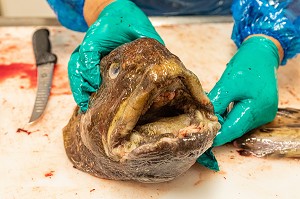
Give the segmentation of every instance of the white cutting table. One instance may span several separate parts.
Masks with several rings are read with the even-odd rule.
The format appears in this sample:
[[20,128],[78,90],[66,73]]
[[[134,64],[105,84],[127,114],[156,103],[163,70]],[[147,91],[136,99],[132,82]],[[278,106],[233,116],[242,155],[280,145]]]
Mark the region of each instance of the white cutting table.
[[[240,156],[235,148],[230,145],[215,148],[214,150],[220,166],[221,172],[213,172],[197,164],[184,174],[171,182],[156,184],[144,184],[132,182],[124,182],[99,179],[73,168],[64,151],[62,135],[62,129],[67,123],[75,106],[68,84],[67,71],[67,62],[72,51],[81,41],[84,35],[70,31],[58,26],[59,27],[50,27],[53,50],[58,56],[58,63],[55,70],[52,91],[48,105],[42,118],[34,124],[28,124],[35,98],[36,86],[34,59],[31,43],[32,33],[39,27],[0,27],[0,168],[0,198],[8,199],[13,198],[31,199],[38,198],[92,198],[153,199],[202,198],[217,199],[221,198],[242,199],[264,198],[295,199],[300,197],[300,161],[295,159],[271,159]],[[198,76],[205,90],[209,91],[214,85],[222,73],[227,63],[236,50],[235,46],[230,38],[233,23],[204,23],[184,24],[176,25],[159,25],[157,29],[170,51],[180,57],[184,64]],[[289,61],[287,65],[279,69],[278,75],[280,102],[280,107],[291,107],[300,108],[300,56]]]

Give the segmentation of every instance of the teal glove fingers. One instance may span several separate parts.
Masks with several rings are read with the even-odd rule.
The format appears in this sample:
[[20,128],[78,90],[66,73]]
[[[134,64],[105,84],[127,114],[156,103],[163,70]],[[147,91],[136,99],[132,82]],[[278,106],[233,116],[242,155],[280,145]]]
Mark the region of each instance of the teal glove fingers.
[[251,100],[243,102],[243,101],[235,105],[226,118],[226,119],[221,129],[218,134],[214,140],[213,146],[219,146],[231,141],[241,136],[245,133],[248,132],[253,124],[251,123],[255,120],[253,111],[255,111],[255,108],[251,107]]
[[[96,90],[93,86],[93,85],[88,84],[90,83],[84,80],[87,79],[82,76],[86,74],[82,71],[83,65],[80,59],[80,55],[79,50],[80,46],[78,46],[74,51],[72,54],[68,64],[68,71],[71,90],[73,94],[75,100],[79,107],[80,107],[81,111],[85,112],[88,108],[88,104],[90,93],[95,92]],[[98,74],[96,78],[101,78]],[[100,79],[98,79],[100,85]],[[99,75],[99,70],[98,73]]]
[[100,65],[100,60],[111,51],[122,44],[130,42],[138,38],[147,37],[155,39],[164,44],[164,42],[158,34],[146,15],[132,2],[127,0],[116,0],[104,8],[97,20],[88,30],[81,44],[74,52],[71,56],[68,66],[68,73],[73,96],[81,111],[85,112],[88,108],[89,97],[91,93],[96,91],[101,84]]
[[198,163],[210,169],[215,171],[219,171],[220,170],[219,167],[218,163],[212,151],[212,147],[210,148],[201,155],[196,161]]
[[[222,127],[216,137],[213,146],[219,146],[231,141],[236,138],[241,136],[252,129],[273,120],[276,114],[278,106],[278,95],[276,71],[279,65],[279,57],[277,47],[273,42],[266,38],[256,36],[244,41],[238,51],[228,64],[220,79],[208,95],[214,106],[215,113],[224,116],[224,121]],[[231,102],[234,102],[234,107],[227,115],[226,109]]]
[[[77,63],[80,64],[81,68],[80,69],[82,78],[89,84],[84,84],[82,88],[86,91],[89,92],[95,92],[97,88],[99,88],[101,81],[100,70],[99,65],[100,55],[99,53],[101,52],[95,52],[91,51],[85,52],[80,53],[80,51],[79,51],[79,55],[80,55],[79,59]],[[90,85],[86,87],[85,86],[85,85]]]

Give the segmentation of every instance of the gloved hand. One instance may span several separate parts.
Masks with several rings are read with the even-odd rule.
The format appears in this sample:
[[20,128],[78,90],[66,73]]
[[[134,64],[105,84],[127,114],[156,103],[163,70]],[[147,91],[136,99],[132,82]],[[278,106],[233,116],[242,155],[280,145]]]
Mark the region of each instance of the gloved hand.
[[125,43],[130,42],[138,38],[145,37],[154,38],[164,45],[163,41],[156,31],[147,17],[134,3],[128,0],[116,0],[104,8],[100,14],[96,22],[90,26],[81,45],[78,46],[72,54],[68,66],[68,72],[71,89],[75,100],[83,113],[88,109],[89,96],[98,89],[101,83],[100,69],[99,66],[101,58],[117,47]]
[[[224,122],[219,132],[214,140],[213,146],[219,146],[231,141],[241,136],[250,130],[273,120],[277,112],[278,104],[278,100],[277,77],[276,78],[277,69],[280,63],[278,50],[275,44],[270,40],[264,37],[258,36],[254,36],[244,41],[237,52],[230,61],[220,79],[208,95],[213,104],[215,109],[215,113],[224,117]],[[234,102],[234,106],[228,114],[223,115],[226,111],[226,109],[231,102]]]

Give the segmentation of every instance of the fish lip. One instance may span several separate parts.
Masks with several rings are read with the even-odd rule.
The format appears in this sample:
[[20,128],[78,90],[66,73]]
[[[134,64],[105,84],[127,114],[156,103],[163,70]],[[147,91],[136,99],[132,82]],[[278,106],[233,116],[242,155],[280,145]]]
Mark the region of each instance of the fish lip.
[[[211,117],[212,121],[217,121],[216,116],[214,119],[213,112],[213,107],[210,101],[202,89],[201,84],[196,76],[190,71],[185,68],[181,62],[176,59],[171,59],[162,64],[156,65],[151,66],[144,74],[142,79],[143,79],[130,96],[123,103],[124,108],[121,112],[131,113],[124,116],[124,114],[116,114],[117,116],[112,120],[119,124],[114,126],[114,128],[110,127],[108,131],[107,138],[107,143],[104,148],[105,148],[106,153],[114,159],[118,161],[127,156],[123,154],[125,153],[120,153],[118,149],[120,145],[120,140],[122,140],[129,135],[136,125],[142,113],[145,108],[147,102],[151,97],[152,92],[158,86],[156,85],[162,84],[168,80],[173,79],[181,79],[183,83],[191,93],[192,97],[200,104],[203,109],[207,114],[207,116]],[[135,106],[138,104],[140,106]]]
[[189,158],[196,160],[195,159],[197,158],[211,146],[216,133],[215,131],[206,130],[204,131],[190,134],[185,137],[175,137],[171,138],[167,137],[163,137],[153,142],[142,144],[120,158],[120,162],[124,162],[132,160],[142,159],[146,156],[151,156],[150,154],[154,152],[155,156],[162,157],[167,154],[173,157],[180,157],[185,158],[188,154]]

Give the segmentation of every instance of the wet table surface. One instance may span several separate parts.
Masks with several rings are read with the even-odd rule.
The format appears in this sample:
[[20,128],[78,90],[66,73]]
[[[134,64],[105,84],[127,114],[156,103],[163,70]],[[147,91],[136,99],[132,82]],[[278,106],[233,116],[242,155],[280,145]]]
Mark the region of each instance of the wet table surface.
[[[239,155],[236,148],[229,144],[213,149],[219,162],[220,172],[214,172],[196,164],[189,171],[170,182],[155,184],[146,184],[106,180],[97,178],[73,168],[64,151],[62,135],[62,129],[67,123],[75,107],[68,83],[67,72],[67,65],[70,54],[81,41],[84,35],[67,30],[62,27],[49,27],[53,51],[58,57],[58,62],[55,68],[52,89],[47,108],[42,118],[34,124],[28,124],[35,98],[36,90],[36,70],[31,41],[33,32],[40,27],[0,27],[0,34],[0,163],[0,198],[125,198],[132,199],[136,198],[151,199],[184,198],[244,198],[299,198],[300,162],[296,159],[279,159],[248,157]],[[187,24],[158,26],[157,30],[165,41],[167,47],[182,60],[184,64],[198,76],[205,90],[209,91],[218,80],[227,63],[235,52],[236,48],[230,38],[232,23],[206,23],[204,24]],[[279,93],[280,99],[279,106],[300,108],[300,56],[289,61],[287,65],[279,69],[278,74]]]

